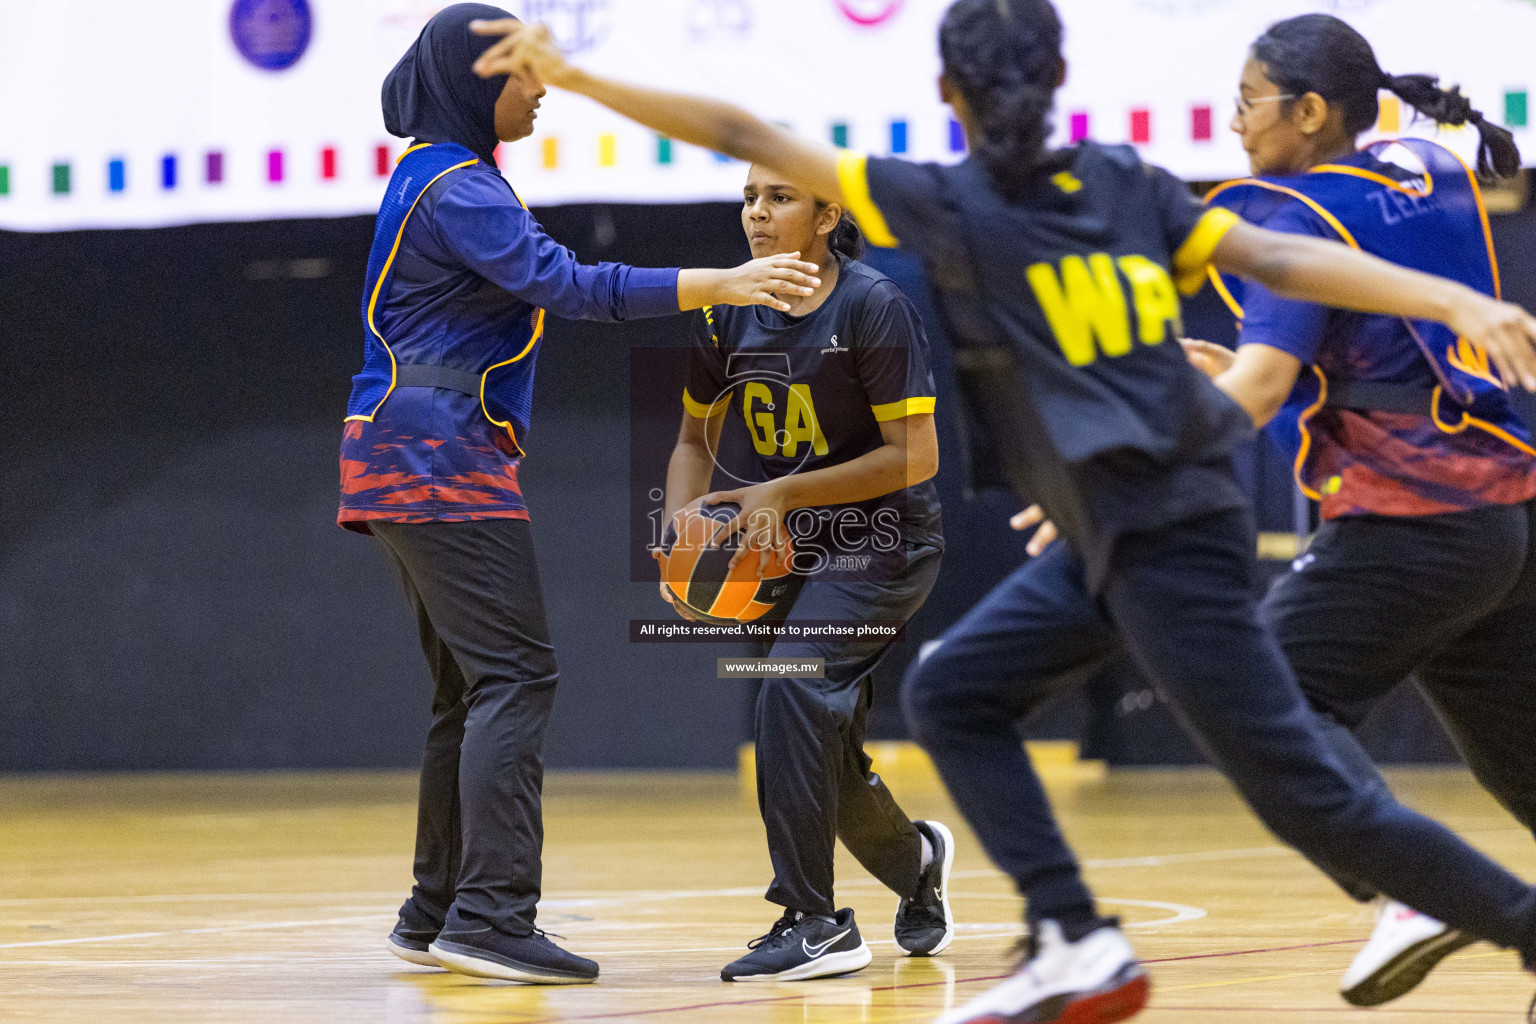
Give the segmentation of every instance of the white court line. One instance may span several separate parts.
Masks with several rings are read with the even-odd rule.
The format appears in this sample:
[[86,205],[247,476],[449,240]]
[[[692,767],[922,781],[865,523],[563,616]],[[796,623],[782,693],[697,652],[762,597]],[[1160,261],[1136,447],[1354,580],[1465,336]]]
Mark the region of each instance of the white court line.
[[[188,894],[73,896],[0,899],[0,907],[79,902],[100,903],[130,903],[323,900],[400,900],[400,891],[378,892],[329,892]],[[1090,859],[1082,862],[1083,867],[1097,870],[1134,867],[1147,867],[1289,855],[1295,852],[1284,846],[1272,846],[1111,859]],[[576,896],[543,900],[541,907],[573,907],[619,902],[698,898],[756,894],[762,891],[762,886],[729,889],[631,892],[611,895]],[[950,876],[955,879],[1005,877],[994,869],[974,869],[955,872]],[[853,880],[839,883],[840,888],[880,885],[875,880]]]
[[[1171,916],[1146,922],[1122,924],[1122,930],[1147,929],[1198,920],[1208,916],[1204,908],[1168,902],[1102,897],[1095,897],[1098,902],[1106,904],[1141,907],[1171,911]],[[1015,924],[986,924],[958,925],[955,940],[968,939],[1016,938],[1023,934],[1023,926],[1022,922]],[[608,950],[589,950],[581,954],[589,956],[615,956],[653,953],[734,952],[739,950],[739,945],[725,948]],[[895,940],[866,940],[866,944],[872,946],[895,945]],[[985,928],[1002,929],[984,932],[960,933],[967,927],[976,929]]]
[[235,932],[306,927],[380,920],[393,920],[396,915],[392,912],[345,917],[295,921],[252,923],[155,932],[123,933],[114,935],[42,940],[0,944],[0,949],[10,949],[120,941],[145,938],[206,934],[222,934]]
[[[205,967],[209,965],[222,964],[268,968],[293,964],[294,958],[290,956],[253,954],[245,956],[199,958],[116,960],[0,960],[0,970],[9,967],[23,968],[42,967],[122,967],[133,968],[190,966]],[[304,963],[341,963],[345,962],[378,963],[380,958],[378,954],[362,954],[343,956],[318,956],[306,953],[303,957]]]
[[[7,967],[29,968],[42,965],[73,967],[141,967],[147,965],[200,965],[239,962],[241,958],[220,957],[175,959],[98,961],[88,960],[45,961],[33,960],[0,961],[0,969]],[[738,953],[745,947],[739,944],[728,947],[711,947],[664,949],[652,948],[623,950],[591,949],[575,951],[581,955],[593,957],[608,957],[634,955],[665,955],[691,953]],[[1012,925],[998,931],[956,935],[954,940],[967,939],[1015,938],[1022,934],[1022,925]],[[387,962],[388,955],[381,944],[379,953],[373,955],[318,958],[305,955],[305,962],[321,959],[328,960]],[[250,963],[269,966],[275,963],[290,963],[293,959],[265,956],[251,956]],[[894,939],[888,940],[865,940],[871,946],[894,946]],[[145,933],[149,935],[168,935],[185,933]],[[131,936],[115,936],[110,938],[122,938]],[[303,922],[321,924],[327,922]],[[393,970],[399,964],[391,964]]]
[[[1161,901],[1110,898],[1095,895],[1094,900],[1099,903],[1166,910],[1172,912],[1170,917],[1138,922],[1121,922],[1121,930],[1144,930],[1202,919],[1209,913],[1203,908]],[[1019,900],[1017,896],[1010,894],[973,894],[969,898],[975,900]]]
[[[358,923],[391,919],[393,914],[370,915],[297,921],[242,924],[158,932],[129,933],[107,936],[44,940],[0,945],[0,949],[29,948],[162,937],[207,934],[224,934],[248,931]],[[1208,913],[1202,908],[1168,902],[1098,897],[1100,903],[1159,909],[1173,911],[1170,917],[1122,925],[1123,929],[1147,929],[1201,919]],[[646,954],[668,954],[737,951],[739,946],[702,948],[619,950],[587,950],[583,955],[600,956],[616,956]],[[204,963],[235,962],[241,958],[202,958],[198,959],[155,961],[11,961],[15,965],[62,964],[102,966],[124,963]],[[1003,931],[957,934],[956,939],[1015,937],[1022,933],[1022,926],[976,924],[970,928],[1007,928]],[[874,940],[866,943],[873,946],[894,945],[894,940]],[[263,962],[271,962],[273,958],[257,956]],[[342,957],[329,959],[374,959],[370,958]],[[998,896],[976,898],[1015,898]]]
[[1228,860],[1251,859],[1285,856],[1303,856],[1288,847],[1276,845],[1267,847],[1196,852],[1182,854],[1091,860],[1083,861],[1083,867],[1099,869],[1130,867],[1149,867]]
[[[0,944],[0,950],[123,941],[161,937],[303,927],[388,919],[395,914],[380,914],[301,921],[247,924],[183,930],[129,933]],[[1175,864],[1278,856],[1293,853],[1287,847],[1244,848],[1141,857],[1084,861],[1084,867],[1099,869],[1122,867],[1151,867]],[[681,899],[755,895],[763,891],[761,886],[707,890],[660,891],[618,894],[608,897],[552,899],[542,901],[541,906],[551,909],[627,904]],[[992,868],[953,873],[951,878],[975,878],[1004,877]],[[1103,901],[1170,909],[1180,905],[1125,900]],[[840,884],[844,888],[879,885],[875,880],[858,880]],[[1171,919],[1156,923],[1169,924],[1206,916],[1200,908],[1187,908],[1198,912],[1195,916]],[[176,900],[174,896],[123,897],[127,900],[157,901]],[[728,952],[731,949],[672,950],[668,952]],[[291,899],[300,894],[270,894],[276,897]],[[207,900],[225,898],[203,894]],[[265,894],[243,894],[254,898]],[[624,955],[609,951],[604,955]],[[13,905],[21,900],[2,902]]]
[[293,900],[343,900],[352,899],[365,901],[380,899],[401,899],[399,891],[375,892],[287,892],[257,893],[121,895],[37,897],[0,899],[0,907],[73,902],[104,903],[215,902]]

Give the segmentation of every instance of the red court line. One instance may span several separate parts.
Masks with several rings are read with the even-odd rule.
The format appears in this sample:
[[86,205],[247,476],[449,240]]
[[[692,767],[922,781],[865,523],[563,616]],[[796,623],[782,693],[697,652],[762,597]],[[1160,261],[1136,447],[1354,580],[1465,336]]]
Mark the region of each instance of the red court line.
[[1168,963],[1211,958],[1221,958],[1245,955],[1346,945],[1361,945],[1367,940],[1361,939],[1350,939],[1295,945],[1247,950],[1198,954],[1141,961],[1146,964]]
[[[1364,1012],[1360,1008],[1349,1006],[1308,1007],[1304,1008],[1288,1007],[1281,1010],[1269,1007],[1181,1006],[1175,1005],[1158,1005],[1154,1003],[1146,1007],[1145,1014],[1160,1011],[1195,1012],[1293,1014],[1339,1013],[1360,1015]],[[1377,1015],[1412,1013],[1427,1016],[1444,1015],[1444,1011],[1430,1010],[1422,1008],[1412,1009],[1393,1009],[1385,1007],[1374,1007],[1367,1011]],[[1497,1010],[1478,1010],[1458,1009],[1453,1011],[1458,1019],[1465,1016],[1498,1016],[1507,1020],[1513,1019],[1509,1011]]]
[[[793,995],[740,1000],[721,1000],[678,1006],[573,1016],[538,1017],[526,1024],[562,1024],[566,1022],[589,1021],[648,1016],[736,1006],[763,1005],[804,1000],[806,995],[797,993]],[[1142,961],[1146,964],[1154,964],[1336,946],[1361,944],[1364,940],[1337,940],[1326,942],[1190,955]],[[871,987],[870,992],[902,990],[949,985],[950,978],[934,981]],[[957,985],[1003,980],[1008,974],[954,979],[953,984]],[[1149,1010],[1176,1008],[1152,1005]],[[1354,1008],[1344,1007],[1343,1011],[1356,1012]]]

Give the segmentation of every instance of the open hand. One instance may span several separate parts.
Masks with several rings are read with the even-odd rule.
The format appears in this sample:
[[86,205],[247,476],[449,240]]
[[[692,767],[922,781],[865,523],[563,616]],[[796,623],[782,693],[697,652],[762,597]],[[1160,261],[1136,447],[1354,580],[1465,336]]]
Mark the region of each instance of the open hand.
[[[785,526],[787,510],[782,492],[771,482],[706,495],[700,502],[704,507],[726,502],[736,502],[740,507],[737,519],[743,530],[741,544],[729,563],[729,569],[733,569],[747,558],[757,558],[756,572],[760,578],[770,570],[788,563],[793,554],[791,538]],[[721,530],[721,535],[710,546],[718,546],[728,533]]]
[[1033,505],[1011,517],[1010,526],[1017,531],[1023,531],[1039,523],[1039,527],[1026,546],[1027,553],[1032,557],[1039,556],[1058,536],[1058,530],[1052,521],[1046,518],[1042,508],[1038,505]]
[[1536,320],[1519,306],[1499,301],[1468,289],[1445,322],[1462,337],[1486,353],[1505,385],[1517,385],[1528,391],[1536,391]]
[[820,284],[819,267],[815,264],[801,261],[799,252],[755,259],[726,272],[722,285],[722,297],[718,304],[742,306],[753,305],[765,305],[787,312],[793,307],[779,295],[810,296]]
[[517,73],[530,74],[546,85],[563,86],[574,72],[545,24],[529,25],[516,19],[509,19],[475,20],[470,23],[470,30],[479,35],[503,37],[480,56],[473,66],[477,74],[486,78]]

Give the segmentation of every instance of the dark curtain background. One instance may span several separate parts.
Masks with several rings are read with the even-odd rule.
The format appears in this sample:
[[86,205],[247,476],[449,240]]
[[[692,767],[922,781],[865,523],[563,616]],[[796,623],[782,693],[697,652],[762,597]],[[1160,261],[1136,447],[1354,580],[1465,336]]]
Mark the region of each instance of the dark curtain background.
[[[372,542],[335,527],[336,448],[348,387],[361,355],[358,299],[371,217],[54,234],[0,233],[0,437],[0,770],[411,767],[418,761],[429,693],[424,666],[398,592]],[[524,472],[562,680],[547,753],[551,767],[723,767],[745,737],[746,685],[712,678],[717,647],[627,643],[628,619],[660,616],[654,584],[629,578],[629,346],[675,344],[687,326],[683,317],[617,326],[552,322],[540,357],[533,428]],[[881,670],[874,735],[901,736],[893,685],[911,654],[1023,558],[1022,541],[1005,527],[1014,502],[994,493],[968,505],[960,497],[947,350],[928,315],[940,380],[941,476],[949,552],[936,593]],[[747,257],[733,205],[575,207],[539,210],[549,232],[583,257],[655,265],[728,265]],[[1138,711],[1136,680],[1114,675],[1096,683],[1100,715],[1078,699],[1034,724],[1038,734],[1076,735],[1092,716],[1117,761],[1178,761],[1189,753],[1155,707]],[[1531,305],[1536,219],[1500,218],[1497,231],[1511,291]],[[1285,468],[1259,448],[1244,460],[1268,530],[1290,528]],[[1447,749],[1409,690],[1390,733],[1409,756],[1447,757]],[[871,258],[929,310],[916,267],[898,253]],[[1231,328],[1205,297],[1188,311],[1189,330],[1219,341]],[[1104,733],[1120,706],[1143,715],[1144,725]]]

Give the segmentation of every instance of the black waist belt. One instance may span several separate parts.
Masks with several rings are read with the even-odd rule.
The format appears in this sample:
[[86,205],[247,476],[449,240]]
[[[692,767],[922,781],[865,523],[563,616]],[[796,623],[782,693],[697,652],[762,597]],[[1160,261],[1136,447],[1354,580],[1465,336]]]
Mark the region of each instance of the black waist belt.
[[430,387],[456,391],[478,398],[481,392],[481,375],[465,371],[440,366],[416,364],[403,364],[396,367],[396,387]]
[[1370,382],[1330,382],[1326,406],[1362,411],[1378,411],[1418,415],[1428,417],[1433,414],[1433,391],[1416,386]]

